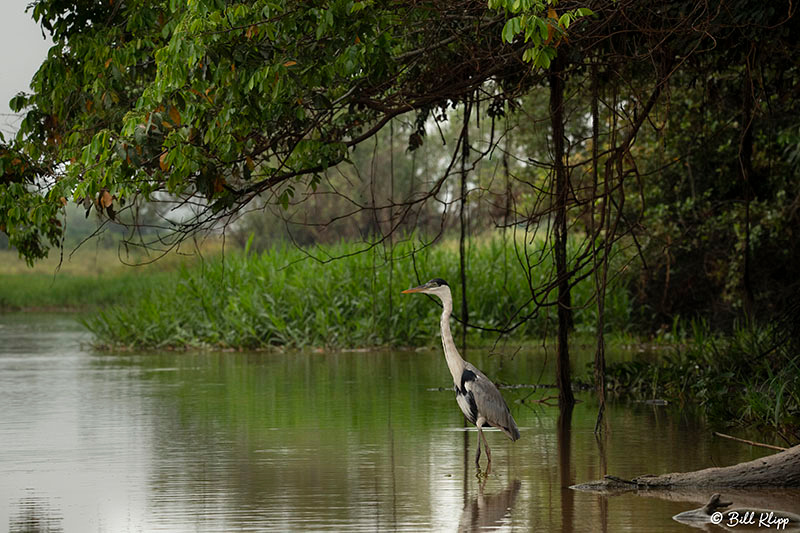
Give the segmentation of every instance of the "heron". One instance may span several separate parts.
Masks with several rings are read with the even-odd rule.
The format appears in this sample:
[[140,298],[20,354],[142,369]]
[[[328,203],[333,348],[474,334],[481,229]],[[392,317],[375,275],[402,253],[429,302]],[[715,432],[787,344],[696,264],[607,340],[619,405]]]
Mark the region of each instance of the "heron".
[[491,466],[491,452],[482,430],[486,425],[498,428],[513,441],[519,440],[520,434],[514,419],[503,397],[497,387],[483,372],[460,356],[451,333],[449,320],[451,315],[453,302],[450,287],[442,278],[435,278],[422,285],[402,291],[402,293],[420,293],[434,295],[440,299],[443,306],[440,323],[442,342],[445,359],[453,379],[457,402],[466,419],[478,428],[478,446],[475,458],[476,466],[480,469],[481,441],[485,449],[487,458],[487,471]]

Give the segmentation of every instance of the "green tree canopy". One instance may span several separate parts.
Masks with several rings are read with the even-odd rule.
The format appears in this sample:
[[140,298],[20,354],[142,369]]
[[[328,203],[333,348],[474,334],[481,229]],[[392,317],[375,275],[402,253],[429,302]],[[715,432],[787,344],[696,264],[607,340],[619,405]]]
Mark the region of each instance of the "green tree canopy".
[[[425,119],[437,108],[445,108],[490,80],[514,92],[530,70],[523,64],[520,49],[503,45],[514,37],[504,28],[506,16],[481,2],[390,2],[339,0],[307,3],[267,0],[228,2],[221,0],[122,0],[67,2],[60,0],[40,0],[32,5],[32,13],[55,43],[32,81],[32,94],[21,94],[12,101],[13,110],[26,113],[16,142],[4,145],[0,156],[3,196],[0,224],[12,243],[29,261],[43,256],[61,235],[58,211],[66,201],[79,201],[113,219],[126,207],[165,191],[194,208],[195,218],[175,230],[183,234],[233,213],[264,193],[285,206],[299,188],[315,190],[324,169],[348,159],[350,149],[378,132],[391,118],[408,111],[419,112],[418,129],[411,141],[413,147],[422,140]],[[545,3],[521,5],[531,12],[544,13]],[[543,17],[544,27],[558,28],[557,21]]]

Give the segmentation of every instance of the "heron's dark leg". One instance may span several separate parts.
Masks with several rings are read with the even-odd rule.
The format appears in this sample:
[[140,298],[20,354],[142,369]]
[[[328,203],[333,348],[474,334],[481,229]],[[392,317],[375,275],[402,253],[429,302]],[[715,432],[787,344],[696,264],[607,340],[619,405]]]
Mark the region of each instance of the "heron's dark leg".
[[479,428],[479,433],[481,438],[482,438],[487,457],[487,471],[490,467],[491,463],[491,454],[490,449],[487,442],[485,438],[485,436]]
[[479,425],[476,427],[478,428],[477,449],[477,450],[475,458],[475,463],[478,468],[480,468],[479,459],[480,459],[481,451],[481,426]]

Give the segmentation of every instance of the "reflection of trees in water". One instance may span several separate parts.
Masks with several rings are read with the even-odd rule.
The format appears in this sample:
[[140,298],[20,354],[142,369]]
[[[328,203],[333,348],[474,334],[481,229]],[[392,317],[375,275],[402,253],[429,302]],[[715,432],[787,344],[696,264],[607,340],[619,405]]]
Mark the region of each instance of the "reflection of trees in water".
[[460,517],[458,531],[474,531],[499,526],[505,517],[510,514],[520,490],[521,480],[515,479],[502,491],[496,494],[484,495],[484,489],[485,481],[479,485],[478,495],[467,503]]
[[54,533],[63,531],[62,522],[63,518],[62,513],[58,509],[51,506],[49,498],[34,495],[30,495],[19,499],[15,507],[12,503],[12,509],[16,508],[16,513],[12,511],[12,515],[9,520],[9,533]]
[[574,507],[574,492],[569,488],[572,484],[571,447],[571,431],[573,408],[572,404],[560,405],[556,428],[557,434],[558,462],[558,466],[561,490],[561,499],[562,531],[573,531]]

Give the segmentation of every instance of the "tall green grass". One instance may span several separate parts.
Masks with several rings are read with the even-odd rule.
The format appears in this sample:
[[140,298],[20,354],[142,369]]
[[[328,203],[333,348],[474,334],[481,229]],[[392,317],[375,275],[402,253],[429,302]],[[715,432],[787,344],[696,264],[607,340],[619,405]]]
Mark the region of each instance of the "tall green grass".
[[[349,243],[307,252],[289,246],[277,247],[258,255],[238,253],[180,269],[168,285],[160,285],[128,305],[108,307],[86,321],[100,345],[138,347],[194,346],[256,348],[275,346],[297,346],[358,347],[382,345],[421,345],[435,343],[440,307],[424,296],[399,294],[401,290],[438,276],[448,280],[454,291],[456,313],[460,308],[459,265],[457,248],[446,245],[431,247],[413,256],[410,243],[395,247],[390,263],[382,247],[358,254],[359,245]],[[540,337],[553,331],[554,308],[529,303],[529,283],[512,250],[496,238],[471,247],[468,265],[468,303],[471,323],[487,329],[501,329],[527,315],[534,316],[512,332],[515,337]],[[625,289],[612,292],[607,304],[607,327],[627,329],[631,310]],[[573,287],[573,304],[590,301],[593,289],[590,277]],[[533,285],[544,283],[552,271],[549,256],[542,255],[542,263],[531,271]],[[594,328],[594,313],[592,306],[575,311],[576,329]],[[496,339],[498,332],[471,329],[469,335],[474,341]]]

